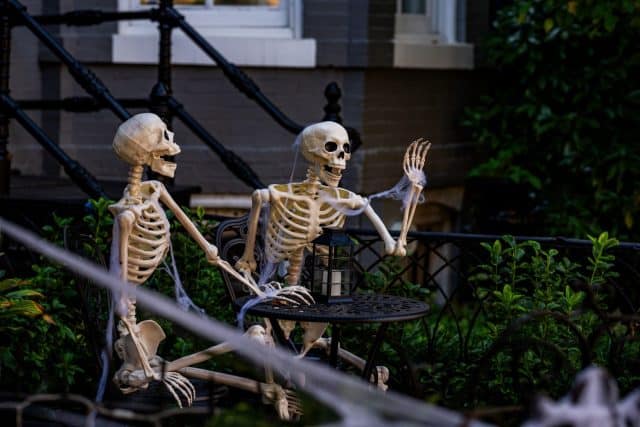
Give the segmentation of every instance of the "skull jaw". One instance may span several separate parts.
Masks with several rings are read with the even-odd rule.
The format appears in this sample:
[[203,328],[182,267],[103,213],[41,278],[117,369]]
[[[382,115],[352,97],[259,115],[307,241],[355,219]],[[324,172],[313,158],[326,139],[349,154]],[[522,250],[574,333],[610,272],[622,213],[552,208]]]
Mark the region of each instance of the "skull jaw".
[[149,164],[151,170],[159,174],[172,178],[174,177],[177,164],[163,159],[163,156],[175,156],[181,152],[180,147],[172,141],[166,150],[153,153],[152,154],[151,162]]
[[152,159],[150,166],[151,170],[159,174],[172,178],[174,177],[176,168],[177,168],[177,164],[172,162],[167,161],[159,157]]
[[342,178],[342,170],[340,170],[340,174],[336,174],[328,171],[325,169],[324,165],[317,165],[316,171],[319,178],[322,183],[330,187],[334,188],[338,187],[340,182]]

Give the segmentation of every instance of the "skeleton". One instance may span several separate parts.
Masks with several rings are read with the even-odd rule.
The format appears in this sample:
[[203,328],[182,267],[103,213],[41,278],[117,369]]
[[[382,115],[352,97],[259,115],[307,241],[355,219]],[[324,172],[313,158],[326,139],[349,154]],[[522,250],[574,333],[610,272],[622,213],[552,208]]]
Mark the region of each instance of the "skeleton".
[[[345,210],[362,210],[372,223],[384,242],[386,254],[401,256],[406,254],[406,236],[413,219],[424,183],[422,171],[430,144],[421,140],[414,141],[406,151],[403,165],[405,176],[411,183],[398,240],[394,240],[382,221],[365,198],[338,186],[351,155],[350,144],[346,130],[339,124],[332,122],[321,122],[305,128],[301,135],[301,152],[309,164],[306,179],[301,182],[271,185],[266,189],[256,190],[252,196],[252,207],[249,217],[247,241],[243,255],[234,266],[249,280],[257,267],[254,252],[260,213],[264,205],[269,205],[269,214],[265,225],[265,255],[268,262],[273,263],[288,262],[286,280],[287,285],[294,286],[299,282],[305,250],[309,248],[311,242],[322,233],[322,228],[342,228],[346,219]],[[301,325],[304,330],[303,347],[300,353],[301,358],[313,347],[328,348],[326,339],[321,339],[327,324],[306,322]],[[364,360],[341,349],[340,358],[358,367],[364,366]],[[296,323],[289,321],[278,321],[287,338]],[[388,379],[388,369],[378,366],[378,378]],[[379,382],[379,387],[386,390],[386,384]]]
[[578,374],[571,392],[557,403],[545,397],[538,398],[534,410],[535,414],[533,418],[524,424],[523,427],[551,427],[555,426],[596,427],[640,427],[640,389],[635,390],[620,402],[617,384],[611,376],[603,369],[595,367],[590,367]]
[[[130,165],[128,184],[121,199],[109,209],[115,217],[114,240],[118,246],[118,266],[122,280],[138,285],[143,284],[165,259],[170,246],[170,234],[169,223],[161,203],[169,209],[205,253],[209,262],[223,269],[238,279],[257,296],[270,298],[280,303],[296,304],[313,300],[304,288],[276,288],[268,294],[252,280],[248,280],[236,271],[225,261],[218,257],[218,249],[204,238],[159,181],[141,181],[145,164],[161,175],[173,177],[177,165],[162,158],[180,153],[180,147],[173,142],[173,135],[160,118],[153,114],[143,113],[130,118],[119,127],[113,141],[113,146],[118,157]],[[126,314],[122,314],[118,326],[119,338],[114,346],[123,363],[114,376],[114,381],[124,394],[146,388],[151,380],[161,380],[181,407],[181,395],[190,406],[195,396],[195,388],[180,371],[181,366],[171,364],[163,370],[163,361],[156,353],[160,342],[166,337],[162,329],[154,320],[147,320],[137,323],[135,297],[123,294],[120,304],[126,307]],[[258,387],[267,400],[271,399],[276,406],[286,406],[281,411],[287,412],[287,393],[269,378],[266,385]],[[266,345],[270,345],[265,329],[259,326],[246,331],[248,336]],[[219,373],[222,377],[221,383],[246,388],[247,379]],[[218,354],[232,350],[221,343]],[[195,377],[203,376],[196,372]]]

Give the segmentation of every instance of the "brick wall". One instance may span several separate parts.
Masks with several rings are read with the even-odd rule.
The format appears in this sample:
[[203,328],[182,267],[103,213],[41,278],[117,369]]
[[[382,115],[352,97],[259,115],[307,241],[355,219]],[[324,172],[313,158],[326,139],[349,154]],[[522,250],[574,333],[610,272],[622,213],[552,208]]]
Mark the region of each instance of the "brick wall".
[[485,86],[483,75],[475,71],[370,69],[365,74],[365,96],[363,116],[363,132],[366,141],[364,162],[363,189],[366,193],[379,191],[392,185],[398,180],[401,169],[401,162],[406,146],[417,137],[427,138],[433,142],[429,165],[429,186],[442,187],[461,184],[468,169],[474,160],[474,153],[468,137],[459,125],[464,107],[470,104]]
[[[353,157],[347,176],[347,187],[368,193],[388,188],[399,178],[402,155],[407,144],[415,137],[424,136],[434,141],[429,176],[431,186],[444,187],[461,184],[465,172],[473,161],[472,147],[459,126],[462,111],[486,85],[482,72],[474,71],[391,69],[395,1],[381,0],[305,0],[304,5],[304,36],[316,38],[318,67],[314,69],[253,68],[245,70],[284,112],[300,123],[314,122],[322,117],[325,100],[322,94],[326,84],[335,79],[343,89],[342,112],[346,124],[361,130],[365,146]],[[234,88],[215,67],[175,66],[174,71],[174,94],[211,133],[250,164],[265,183],[280,182],[288,178],[293,155],[290,150],[294,136],[280,128],[264,111]],[[127,169],[113,155],[110,146],[118,121],[111,112],[77,114],[53,112],[29,112],[52,137],[100,179],[124,179]],[[60,28],[64,44],[76,57],[87,64],[108,85],[115,97],[146,97],[156,79],[156,70],[153,66],[110,65],[111,35],[116,29],[115,22],[92,27]],[[60,98],[86,94],[50,54],[39,50],[35,38],[18,27],[14,32],[14,51],[12,69],[12,91],[16,98]],[[177,183],[199,185],[207,192],[247,193],[250,189],[233,177],[212,152],[176,121],[176,139],[183,147],[176,179]],[[60,168],[13,124],[11,148],[15,155],[14,166],[24,173],[60,174]],[[79,8],[98,8],[115,9],[116,1],[59,0],[45,3],[47,13],[63,12]],[[488,1],[467,2],[468,14],[481,22],[467,27],[470,40],[481,34]],[[41,2],[34,0],[27,3],[33,13],[38,13]],[[300,158],[298,176],[305,170]]]

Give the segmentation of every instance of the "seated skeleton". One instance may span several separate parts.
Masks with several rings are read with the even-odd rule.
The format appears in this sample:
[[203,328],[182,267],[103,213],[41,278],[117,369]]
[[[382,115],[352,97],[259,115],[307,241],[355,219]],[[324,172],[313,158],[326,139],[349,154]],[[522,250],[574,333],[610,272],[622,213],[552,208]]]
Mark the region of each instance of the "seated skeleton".
[[[265,265],[286,265],[285,281],[290,286],[299,286],[305,253],[314,239],[321,235],[323,228],[343,228],[348,212],[363,212],[372,223],[384,242],[387,254],[401,256],[406,255],[406,239],[424,184],[423,169],[430,144],[421,140],[413,142],[406,151],[403,165],[406,179],[409,183],[401,231],[397,242],[393,239],[382,221],[365,198],[338,186],[351,154],[347,131],[340,125],[333,122],[322,122],[306,127],[301,134],[300,151],[309,164],[305,181],[286,184],[274,184],[265,189],[256,190],[252,197],[252,208],[249,215],[245,249],[241,258],[234,265],[248,281],[255,275],[258,265],[255,252],[261,254]],[[322,337],[326,328],[326,323],[305,322],[301,324],[304,331],[302,348],[299,355],[303,357],[314,347],[329,349],[329,340]],[[339,355],[343,360],[364,369],[364,360],[340,348]],[[263,209],[268,209],[262,226],[263,244],[262,251],[256,251],[259,220]],[[279,325],[287,338],[295,326],[295,322],[280,320]],[[388,379],[388,369],[379,366],[377,378],[380,388],[386,389],[386,384],[379,379]]]

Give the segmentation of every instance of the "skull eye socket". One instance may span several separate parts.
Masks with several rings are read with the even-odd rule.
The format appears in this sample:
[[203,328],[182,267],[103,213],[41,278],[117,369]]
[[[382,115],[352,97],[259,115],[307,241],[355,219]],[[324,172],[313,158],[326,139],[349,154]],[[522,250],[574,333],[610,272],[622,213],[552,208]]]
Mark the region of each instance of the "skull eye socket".
[[338,145],[334,142],[332,141],[330,141],[325,143],[325,150],[329,152],[333,152],[337,150]]
[[165,140],[169,140],[169,138],[170,140],[169,135],[166,129],[163,131],[163,135]]
[[349,153],[351,152],[350,145],[349,143],[345,143],[343,147],[344,152],[348,154]]

